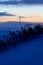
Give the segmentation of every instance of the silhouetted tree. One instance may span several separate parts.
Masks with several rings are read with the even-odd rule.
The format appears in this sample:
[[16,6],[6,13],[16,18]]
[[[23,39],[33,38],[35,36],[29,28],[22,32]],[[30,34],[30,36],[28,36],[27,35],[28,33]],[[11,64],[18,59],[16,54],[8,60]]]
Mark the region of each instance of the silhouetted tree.
[[36,34],[41,34],[43,32],[43,28],[42,25],[39,24],[35,26],[34,27]]
[[0,52],[4,50],[6,47],[6,43],[4,41],[0,40]]
[[31,25],[26,24],[23,28],[21,25],[21,30],[19,31],[20,30],[15,31],[11,32],[13,31],[8,31],[10,32],[6,35],[8,36],[4,36],[6,39],[6,41],[0,40],[0,52],[2,52],[2,51],[10,46],[14,46],[15,47],[19,44],[21,44],[21,42],[27,42],[25,41],[30,40],[38,35],[43,33],[43,26],[39,24],[35,26],[34,25],[34,29]]
[[21,30],[22,36],[22,40],[26,41],[28,38],[27,31],[26,27],[23,28],[22,26]]

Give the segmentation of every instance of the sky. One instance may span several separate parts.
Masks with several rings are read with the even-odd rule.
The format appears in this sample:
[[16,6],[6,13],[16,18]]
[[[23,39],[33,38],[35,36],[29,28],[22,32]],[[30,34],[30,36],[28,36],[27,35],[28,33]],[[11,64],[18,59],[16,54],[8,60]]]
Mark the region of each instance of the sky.
[[14,21],[19,21],[19,16],[23,17],[21,19],[21,21],[34,22],[43,22],[43,0],[0,0],[0,22]]

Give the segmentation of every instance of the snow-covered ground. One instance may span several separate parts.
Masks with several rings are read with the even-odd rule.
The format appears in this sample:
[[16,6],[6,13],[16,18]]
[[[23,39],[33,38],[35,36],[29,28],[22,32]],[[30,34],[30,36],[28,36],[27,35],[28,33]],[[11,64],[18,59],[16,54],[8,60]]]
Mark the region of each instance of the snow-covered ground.
[[[40,36],[35,39],[25,42],[25,44],[21,43],[23,44],[19,45],[15,48],[10,48],[10,49],[5,51],[5,52],[0,53],[0,65],[43,65],[43,35]],[[14,23],[10,22],[12,23],[8,22],[6,23],[0,23],[0,38],[5,34],[7,34],[7,31],[12,30],[18,30],[20,26],[20,23]],[[24,23],[21,24],[24,26]],[[33,24],[32,23],[32,25],[33,25]],[[15,26],[16,26],[16,27],[15,28]]]
[[22,44],[18,46],[15,48],[13,48],[5,52],[0,53],[0,65],[43,65],[43,36],[40,36],[37,38],[27,42],[24,44]]

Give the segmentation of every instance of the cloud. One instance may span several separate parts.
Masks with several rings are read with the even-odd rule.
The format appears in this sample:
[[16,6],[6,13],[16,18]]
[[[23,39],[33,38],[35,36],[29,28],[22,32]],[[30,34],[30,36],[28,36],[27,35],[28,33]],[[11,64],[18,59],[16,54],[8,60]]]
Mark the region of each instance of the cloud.
[[14,5],[19,3],[23,0],[0,0],[0,4],[5,4],[6,5],[13,4]]
[[11,0],[0,0],[0,2],[9,1]]
[[23,1],[21,0],[0,0],[1,2],[8,1],[12,1],[10,2],[15,1]]
[[0,12],[0,16],[16,16],[16,15],[5,13],[7,12]]

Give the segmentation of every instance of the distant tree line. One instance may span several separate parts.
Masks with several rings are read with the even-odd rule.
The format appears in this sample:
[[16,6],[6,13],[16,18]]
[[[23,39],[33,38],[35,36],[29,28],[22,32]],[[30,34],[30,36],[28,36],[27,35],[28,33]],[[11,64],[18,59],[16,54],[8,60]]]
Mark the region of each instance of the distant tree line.
[[34,26],[34,28],[30,26],[27,24],[23,27],[21,25],[21,31],[18,30],[16,31],[11,32],[13,31],[9,31],[9,33],[6,37],[5,35],[6,39],[6,41],[2,40],[0,40],[0,52],[1,52],[6,49],[10,46],[11,46],[15,47],[23,42],[26,42],[27,40],[31,40],[31,39],[36,37],[38,35],[43,34],[43,26],[39,24]]

